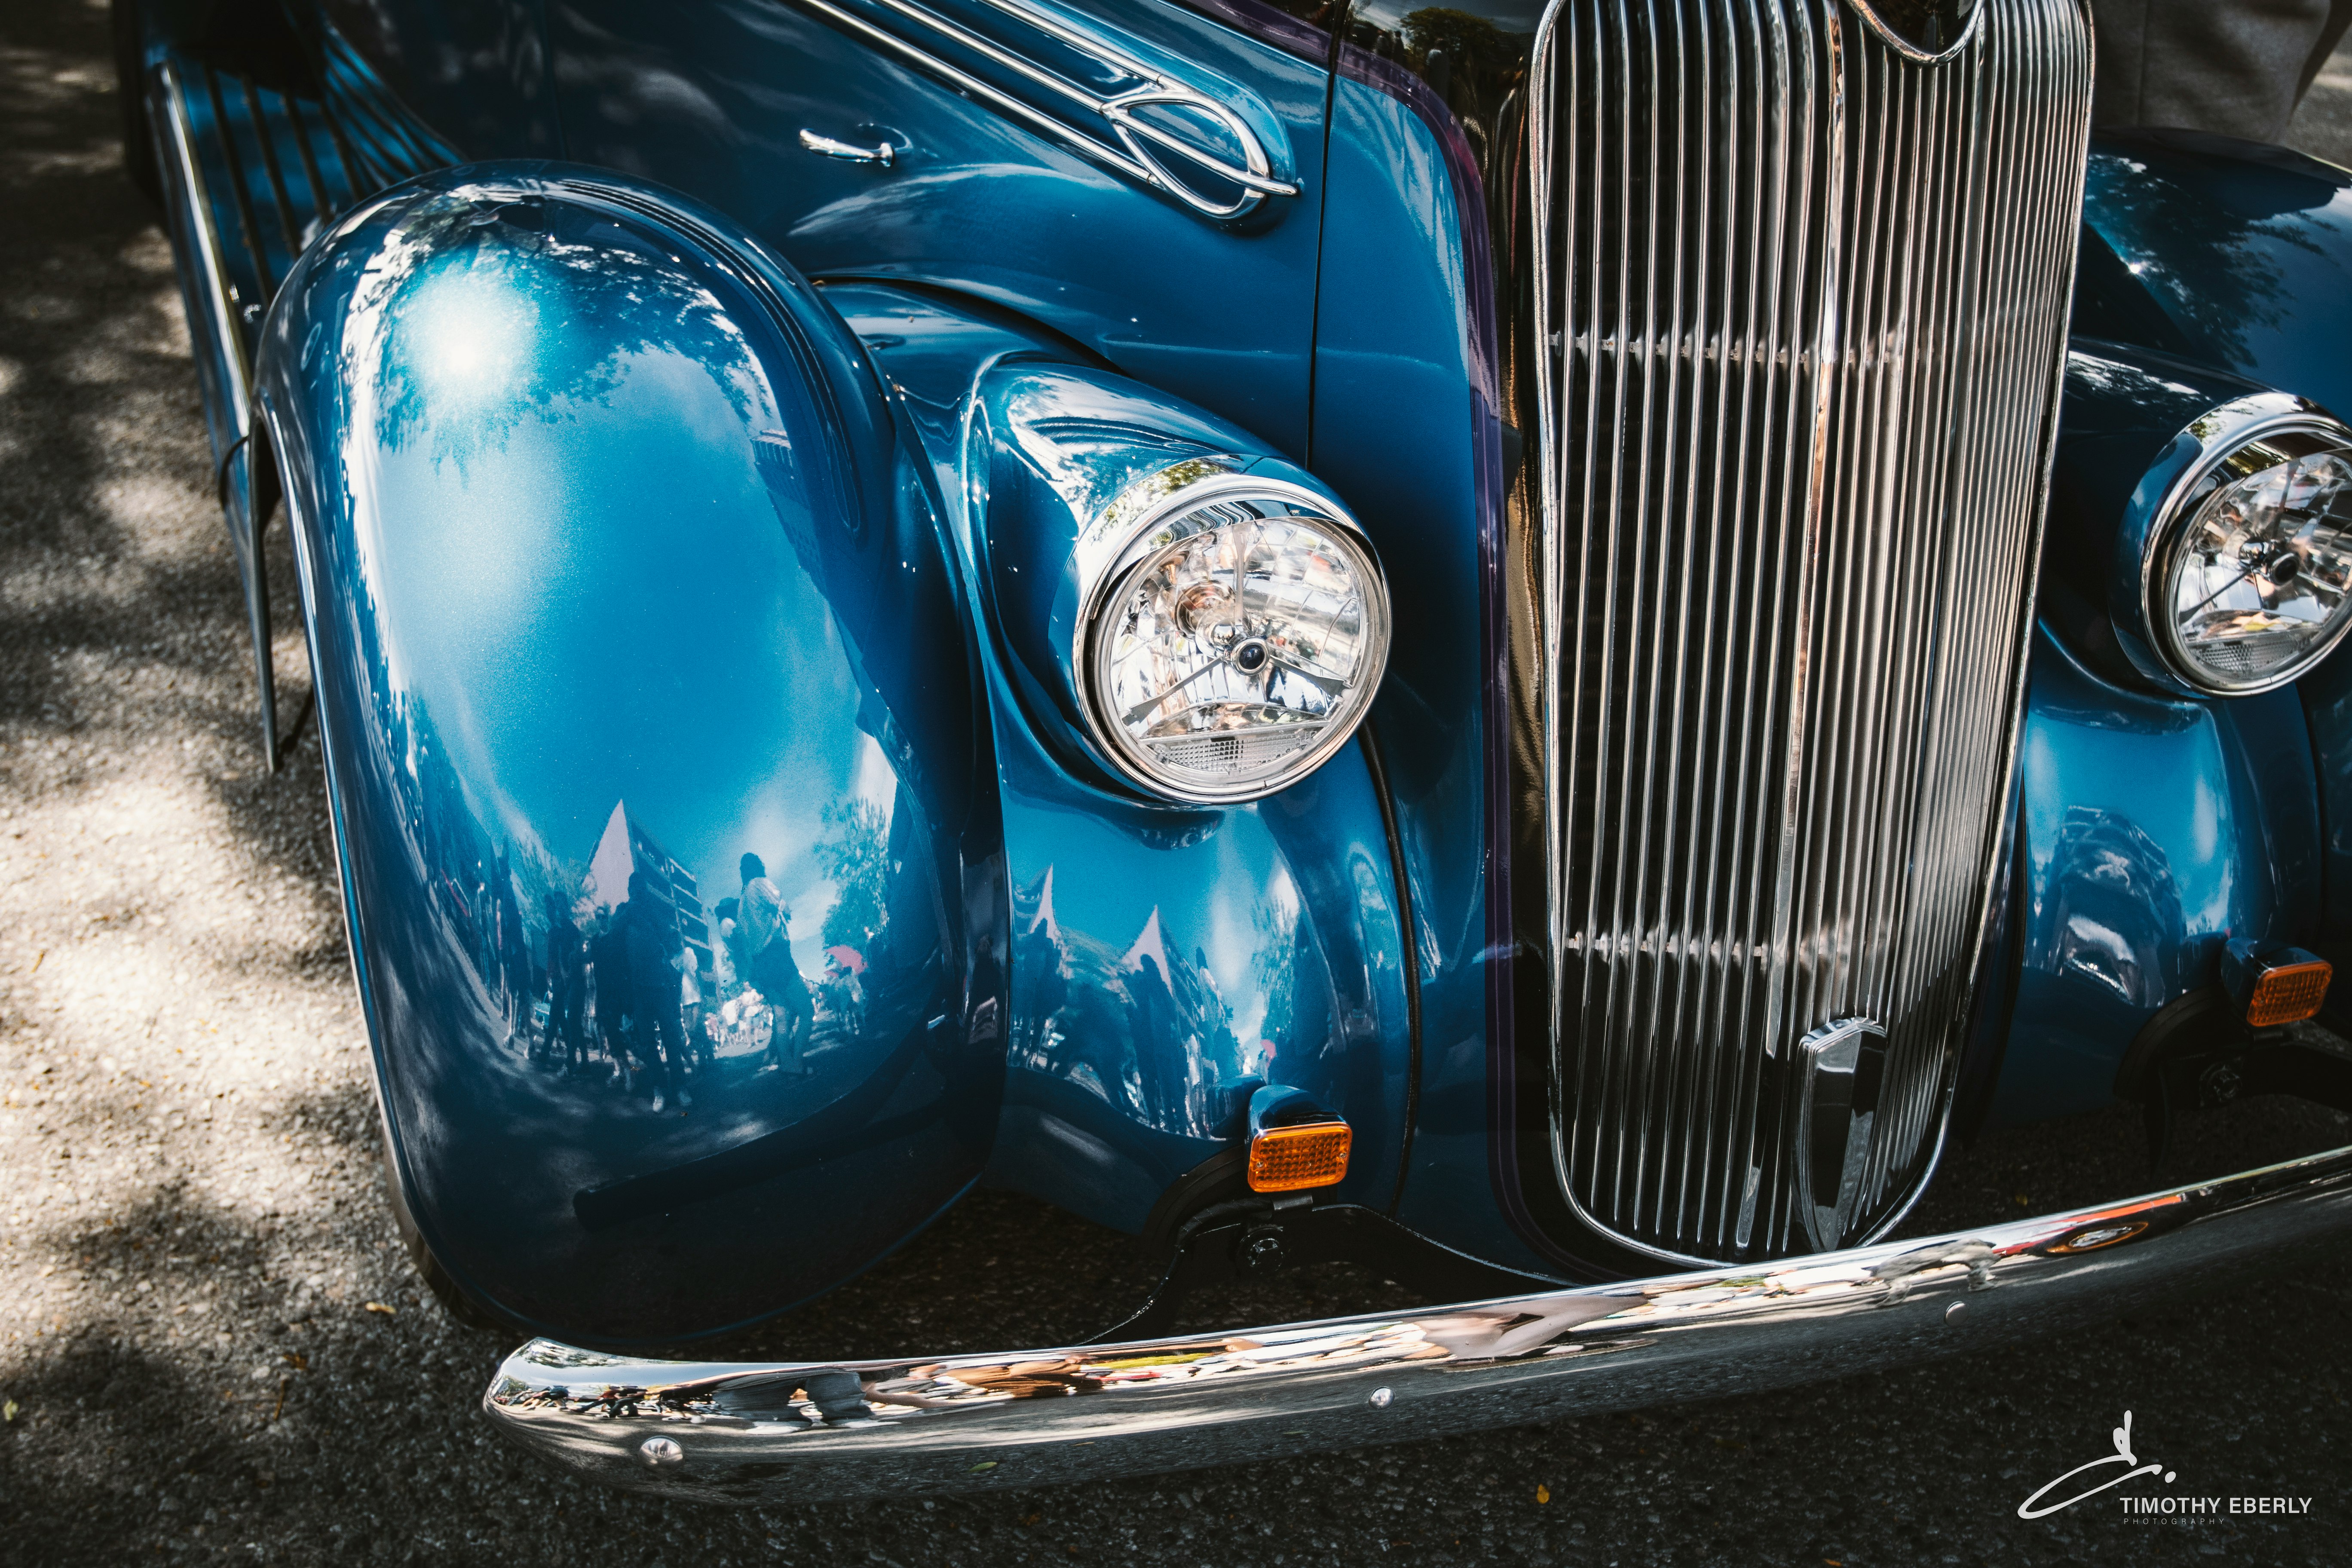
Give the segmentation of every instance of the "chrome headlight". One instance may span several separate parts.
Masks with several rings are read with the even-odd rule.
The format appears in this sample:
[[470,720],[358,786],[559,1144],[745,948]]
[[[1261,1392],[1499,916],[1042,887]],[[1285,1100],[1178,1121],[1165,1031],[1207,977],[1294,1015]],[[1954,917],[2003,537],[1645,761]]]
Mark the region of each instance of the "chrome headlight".
[[1127,489],[1087,530],[1078,547],[1084,595],[1074,652],[1086,720],[1105,757],[1133,781],[1161,795],[1201,805],[1252,799],[1280,790],[1315,769],[1349,739],[1365,714],[1385,664],[1391,621],[1384,581],[1368,541],[1329,498],[1297,483],[1235,472],[1219,460],[1195,460],[1163,470]]
[[2169,674],[2197,690],[2221,696],[2262,692],[2294,680],[2332,650],[2352,626],[2352,430],[2324,417],[2298,414],[2242,432],[2187,478],[2149,534],[2142,575],[2149,638]]

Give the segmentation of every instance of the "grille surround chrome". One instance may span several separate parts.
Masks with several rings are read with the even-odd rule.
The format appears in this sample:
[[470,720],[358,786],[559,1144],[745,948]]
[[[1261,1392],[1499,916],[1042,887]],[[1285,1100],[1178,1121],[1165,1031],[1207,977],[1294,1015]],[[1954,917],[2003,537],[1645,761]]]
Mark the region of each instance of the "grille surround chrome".
[[[1872,1154],[1857,1234],[1884,1234],[1916,1198],[1940,1152],[2013,763],[2088,140],[2088,20],[2074,0],[1985,0],[1961,45],[1926,60],[1829,0],[1552,1],[1538,28],[1530,81],[1538,590],[1535,642],[1547,882],[1552,1173],[1575,1221],[1633,1252],[1689,1264],[1735,1262],[1813,1249],[1798,1211],[1799,1037],[1844,1014],[1886,1021],[1890,1114]],[[1994,568],[1969,581],[1964,552],[1981,539]],[[1635,667],[1641,642],[1676,676]],[[1725,589],[1744,566],[1756,595]]]

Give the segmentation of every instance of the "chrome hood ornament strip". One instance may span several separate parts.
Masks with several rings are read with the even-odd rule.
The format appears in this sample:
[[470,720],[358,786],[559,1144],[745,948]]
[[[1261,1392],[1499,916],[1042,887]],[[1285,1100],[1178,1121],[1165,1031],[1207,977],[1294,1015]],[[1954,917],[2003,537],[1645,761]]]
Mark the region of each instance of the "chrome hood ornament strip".
[[[1248,215],[1268,196],[1296,196],[1301,188],[1289,172],[1277,122],[1242,89],[1221,83],[1221,96],[1024,0],[973,0],[990,15],[987,28],[961,22],[911,0],[793,0],[795,4],[917,65],[978,100],[1148,186],[1165,192],[1202,216],[1229,221]],[[1091,86],[1054,68],[1035,45],[1042,40],[1082,57],[1097,68]],[[1106,79],[1121,84],[1107,93],[1097,85]]]

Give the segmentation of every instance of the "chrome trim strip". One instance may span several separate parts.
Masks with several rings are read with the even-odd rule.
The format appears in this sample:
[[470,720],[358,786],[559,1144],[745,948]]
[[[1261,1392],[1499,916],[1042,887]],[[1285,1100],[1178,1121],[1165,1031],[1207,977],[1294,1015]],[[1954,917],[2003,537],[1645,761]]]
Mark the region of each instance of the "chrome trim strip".
[[825,157],[852,162],[877,163],[887,169],[895,163],[896,149],[887,140],[872,146],[841,141],[804,127],[799,133],[800,143],[804,150]]
[[1862,19],[1888,47],[1912,63],[1935,65],[1949,58],[1970,46],[1983,27],[1987,0],[1969,0],[1971,10],[1959,37],[1950,45],[1938,51],[1929,51],[1912,42],[1877,15],[1871,0],[1847,0]]
[[[1195,87],[1017,0],[978,1],[1147,86],[1106,98],[1073,83],[984,35],[907,0],[877,0],[873,2],[938,37],[971,50],[1105,121],[1117,146],[964,70],[928,48],[830,0],[793,0],[797,4],[903,57],[993,107],[1057,136],[1089,156],[1176,198],[1203,216],[1226,220],[1245,216],[1267,195],[1296,196],[1300,186],[1274,177],[1268,152],[1261,139],[1231,107]],[[1137,111],[1156,107],[1184,109],[1205,114],[1234,139],[1244,163],[1233,163],[1138,116]],[[1232,202],[1214,202],[1192,190],[1146,144],[1188,159],[1243,190]]]
[[193,227],[193,246],[204,275],[205,292],[228,365],[234,426],[241,433],[251,429],[252,372],[246,341],[228,296],[227,274],[208,192],[194,145],[194,132],[185,111],[181,86],[174,66],[167,60],[156,69],[173,156]]
[[2352,1147],[2122,1203],[1757,1268],[1718,1269],[1433,1309],[1119,1345],[844,1363],[712,1363],[635,1359],[534,1340],[508,1356],[484,1394],[484,1412],[503,1435],[543,1459],[603,1483],[684,1499],[755,1504],[1065,1484],[1540,1421],[1769,1388],[1930,1359],[2079,1325],[2214,1278],[2237,1280],[2260,1256],[2352,1229]]

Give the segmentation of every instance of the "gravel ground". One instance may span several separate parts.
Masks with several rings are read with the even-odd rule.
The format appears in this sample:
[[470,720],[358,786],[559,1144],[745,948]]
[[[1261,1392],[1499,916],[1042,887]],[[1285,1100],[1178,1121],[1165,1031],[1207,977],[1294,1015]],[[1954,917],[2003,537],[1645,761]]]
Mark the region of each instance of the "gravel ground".
[[[257,767],[236,575],[217,518],[167,243],[121,174],[102,6],[52,5],[0,18],[0,1560],[21,1563],[454,1561],[1297,1563],[1363,1561],[1860,1564],[2341,1560],[2352,1457],[2351,1248],[2095,1331],[1785,1394],[1085,1489],[759,1511],[712,1510],[602,1493],[541,1469],[489,1435],[474,1404],[506,1341],[453,1324],[425,1295],[394,1239],[381,1186],[362,1037],[347,973],[314,744],[273,777]],[[1120,1239],[1024,1200],[983,1194],[866,1279],[720,1353],[832,1355],[1051,1342],[1087,1333],[1145,1279]],[[2128,1116],[1993,1138],[1956,1163],[1917,1226],[1955,1225],[2126,1191],[2140,1178]],[[2311,1497],[2308,1516],[2135,1522],[2088,1504],[2029,1523],[2014,1510],[2039,1485],[2101,1454],[2127,1407],[2138,1444],[2204,1494]],[[2346,1142],[2345,1119],[2274,1102],[2240,1107],[2197,1131],[2180,1168],[2221,1172],[2277,1150]],[[1343,1268],[1202,1308],[1226,1323],[1368,1309],[1395,1293]],[[2342,60],[2296,129],[2301,144],[2352,164],[2352,68]],[[276,648],[281,678],[299,705],[303,653],[289,624]]]

